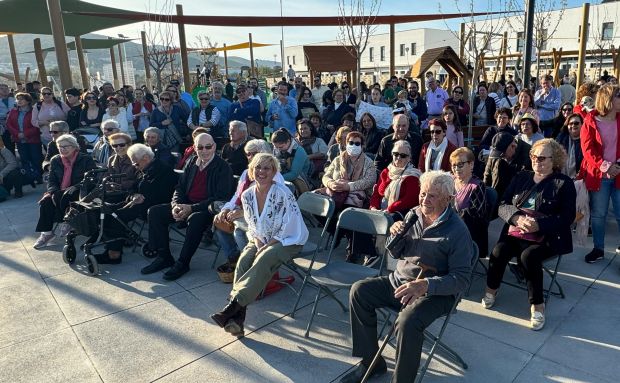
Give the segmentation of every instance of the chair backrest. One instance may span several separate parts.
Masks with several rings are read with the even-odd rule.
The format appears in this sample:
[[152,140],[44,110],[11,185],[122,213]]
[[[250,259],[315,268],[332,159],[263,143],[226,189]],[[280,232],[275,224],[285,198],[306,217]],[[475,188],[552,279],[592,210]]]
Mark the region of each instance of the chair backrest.
[[392,218],[384,212],[379,210],[370,210],[352,207],[344,210],[340,215],[337,224],[337,228],[350,230],[372,235],[385,235],[389,234],[389,229],[392,223]]
[[330,218],[332,216],[335,209],[335,203],[330,197],[316,193],[310,192],[305,192],[298,198],[297,202],[300,209],[304,212],[310,214],[314,216],[318,216],[326,218]]

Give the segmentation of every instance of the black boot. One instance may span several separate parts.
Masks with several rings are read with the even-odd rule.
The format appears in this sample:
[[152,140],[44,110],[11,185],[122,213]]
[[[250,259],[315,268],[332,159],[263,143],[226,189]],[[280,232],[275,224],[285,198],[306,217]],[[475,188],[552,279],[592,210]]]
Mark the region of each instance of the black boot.
[[224,328],[229,320],[231,319],[244,308],[244,307],[239,304],[235,298],[229,304],[225,306],[223,310],[217,313],[211,315],[211,317],[220,327]]
[[170,253],[162,251],[157,253],[159,254],[151,264],[141,269],[141,273],[146,275],[147,274],[151,274],[167,268],[171,267],[175,262]]
[[236,337],[240,338],[244,336],[244,323],[246,315],[247,306],[241,309],[233,318],[229,319],[224,327],[225,331]]
[[166,280],[172,281],[177,279],[189,271],[189,269],[188,265],[182,262],[178,261],[176,261],[174,265],[167,271],[164,274],[163,278]]
[[119,257],[112,259],[114,258],[110,258],[108,250],[101,254],[94,254],[98,264],[118,264],[122,263],[122,253]]

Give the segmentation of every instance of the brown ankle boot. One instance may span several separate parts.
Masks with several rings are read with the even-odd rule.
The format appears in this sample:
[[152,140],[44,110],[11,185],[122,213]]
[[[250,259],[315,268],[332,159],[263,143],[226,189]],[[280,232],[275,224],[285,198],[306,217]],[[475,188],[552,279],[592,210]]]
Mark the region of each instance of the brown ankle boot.
[[245,308],[238,303],[235,298],[225,306],[223,310],[210,316],[219,326],[223,328],[227,323],[231,319],[240,311]]

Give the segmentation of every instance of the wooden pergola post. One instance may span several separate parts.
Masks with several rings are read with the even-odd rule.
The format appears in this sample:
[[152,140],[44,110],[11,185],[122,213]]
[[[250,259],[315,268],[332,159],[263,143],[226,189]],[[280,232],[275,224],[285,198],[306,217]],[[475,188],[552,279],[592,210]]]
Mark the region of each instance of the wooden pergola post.
[[223,46],[224,48],[224,56],[225,74],[227,80],[229,75],[228,68],[228,63],[227,50],[227,46],[224,42]]
[[254,59],[253,50],[252,33],[249,33],[249,42],[250,56],[251,72],[250,77],[255,75],[255,66]]
[[116,60],[115,56],[114,49],[113,47],[110,47],[110,56],[112,69],[113,81],[114,88],[117,90],[120,88],[119,83],[118,74],[116,66]]
[[396,24],[392,23],[389,26],[389,39],[390,49],[389,70],[389,76],[391,76],[395,75],[395,25]]
[[47,0],[48,11],[49,11],[50,24],[53,36],[56,56],[60,75],[60,81],[62,89],[67,89],[72,87],[72,79],[66,44],[64,27],[62,13],[60,4],[60,0]]
[[585,70],[585,59],[587,42],[589,19],[589,11],[590,3],[584,3],[582,9],[582,17],[580,39],[579,44],[578,67],[576,83],[577,90],[584,80]]
[[121,44],[118,44],[117,47],[118,47],[118,51],[119,63],[121,75],[120,85],[121,87],[126,84],[125,70],[123,60],[123,56]]
[[20,81],[20,76],[18,63],[16,55],[14,40],[12,34],[8,34],[7,37],[9,48],[11,59],[14,76],[16,86]]
[[47,75],[45,65],[44,58],[42,50],[40,37],[33,40],[34,45],[35,55],[39,74],[39,78],[42,86],[48,86]]
[[554,47],[552,51],[553,71],[553,75],[554,83],[555,87],[560,87],[561,83],[559,76],[559,72],[562,56],[562,48],[558,49],[557,51]]
[[75,38],[76,51],[78,59],[81,77],[82,83],[82,88],[89,91],[90,86],[88,74],[84,57],[83,47],[82,45],[81,38],[78,34]]
[[501,68],[502,66],[502,72],[500,73],[505,74],[506,72],[506,66],[507,58],[506,58],[508,42],[508,33],[509,32],[505,31],[503,36],[502,45],[502,55],[503,55],[502,59],[502,63]]
[[466,43],[465,28],[465,22],[461,23],[460,32],[460,41],[459,52],[459,56],[462,62],[465,63],[465,47]]
[[620,55],[617,48],[616,48],[612,45],[610,50],[612,55],[612,59],[614,71],[614,77],[619,78],[620,78]]
[[[189,68],[187,47],[185,31],[185,23],[178,23],[179,38],[181,61],[183,74],[184,86],[186,92],[191,92],[191,84]],[[177,16],[183,16],[183,8],[181,4],[176,5]]]
[[146,78],[146,85],[149,92],[152,91],[151,77],[150,66],[148,56],[148,50],[146,36],[146,32],[141,30],[141,34],[142,46],[144,62]]

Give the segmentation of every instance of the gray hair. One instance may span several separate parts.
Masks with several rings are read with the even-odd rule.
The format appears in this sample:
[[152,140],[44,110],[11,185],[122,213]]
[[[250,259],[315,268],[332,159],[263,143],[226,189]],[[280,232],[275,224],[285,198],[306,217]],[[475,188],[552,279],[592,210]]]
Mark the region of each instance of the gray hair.
[[56,139],[56,143],[59,148],[63,143],[68,144],[76,148],[80,148],[76,138],[73,135],[69,134],[64,134],[62,135]]
[[396,146],[400,146],[407,149],[410,155],[411,155],[411,146],[409,142],[405,140],[398,140],[393,144],[393,148],[396,148]]
[[422,174],[420,178],[420,183],[421,187],[424,185],[432,186],[431,185],[439,187],[443,195],[452,197],[456,194],[453,177],[450,173],[438,170],[434,170],[432,171],[428,171]]
[[269,144],[265,140],[259,139],[254,139],[247,142],[243,150],[247,153],[271,153],[272,150]]
[[67,122],[65,121],[53,121],[55,122],[51,122],[49,126],[51,130],[52,129],[56,128],[55,129],[62,132],[69,132],[70,128]]
[[247,124],[244,122],[238,120],[234,120],[229,122],[229,127],[235,127],[239,129],[241,131],[245,133],[247,133]]
[[210,93],[206,90],[202,90],[198,92],[197,96],[198,98],[202,95],[205,95],[210,96]]
[[159,128],[155,127],[150,127],[146,129],[145,129],[144,133],[143,133],[145,137],[148,133],[152,133],[157,134],[158,137],[161,137],[161,131]]
[[127,153],[130,159],[141,159],[146,155],[152,160],[155,156],[155,155],[151,148],[143,144],[137,143],[132,145],[128,148]]
[[215,81],[211,83],[211,90],[216,87],[223,89],[224,89],[224,87],[223,83],[218,81]]
[[117,121],[112,119],[110,119],[103,121],[101,124],[101,129],[102,131],[106,129],[107,128],[114,128],[118,130],[120,130],[120,126],[118,122]]

